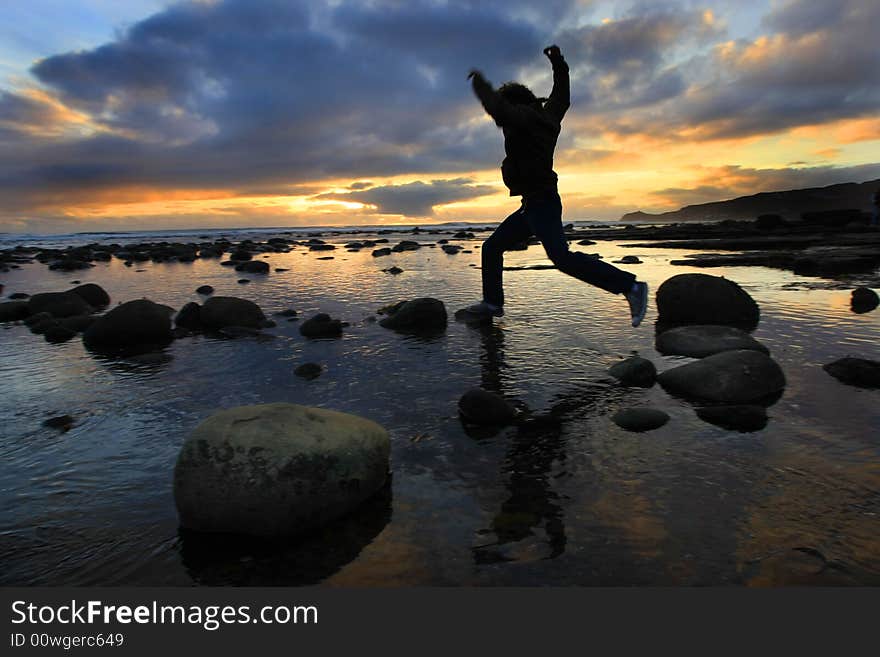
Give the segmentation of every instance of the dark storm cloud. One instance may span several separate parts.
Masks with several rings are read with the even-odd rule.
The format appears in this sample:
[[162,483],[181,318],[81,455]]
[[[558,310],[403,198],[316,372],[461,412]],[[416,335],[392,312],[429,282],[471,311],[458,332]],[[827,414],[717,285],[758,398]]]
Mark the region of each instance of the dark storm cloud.
[[792,127],[876,115],[880,106],[880,49],[876,45],[876,25],[880,24],[880,4],[853,0],[841,2],[798,0],[782,5],[765,17],[764,26],[770,31],[758,40],[733,42],[718,47],[709,54],[678,65],[683,77],[692,83],[687,93],[622,117],[606,116],[605,127],[622,132],[645,131],[667,136],[683,129],[702,138],[734,138],[778,132]]
[[364,190],[342,193],[329,193],[318,195],[317,199],[361,203],[375,207],[378,213],[419,217],[432,215],[434,206],[467,200],[495,193],[498,189],[489,185],[475,185],[471,179],[462,178],[447,180],[432,180],[429,184],[421,181],[398,185],[375,186]]
[[[37,62],[32,73],[71,106],[91,115],[94,121],[120,139],[118,151],[104,149],[100,167],[122,166],[137,152],[140,181],[146,184],[184,186],[242,186],[314,180],[329,176],[385,175],[466,170],[497,164],[501,141],[492,125],[468,123],[478,108],[465,79],[470,67],[480,65],[502,78],[513,77],[522,65],[540,57],[541,37],[536,25],[512,16],[502,4],[474,2],[342,3],[330,10],[321,2],[223,0],[216,3],[181,3],[134,25],[116,41],[89,51],[61,54]],[[59,162],[79,184],[90,176],[75,172],[84,156],[97,157],[92,139],[53,151]],[[46,184],[45,171],[22,164],[15,177]],[[568,3],[557,2],[560,13]]]

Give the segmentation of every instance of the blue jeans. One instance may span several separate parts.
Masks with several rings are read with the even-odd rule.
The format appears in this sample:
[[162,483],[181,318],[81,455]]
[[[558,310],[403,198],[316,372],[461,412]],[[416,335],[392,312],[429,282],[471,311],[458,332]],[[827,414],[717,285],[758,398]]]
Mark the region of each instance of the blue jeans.
[[610,264],[582,253],[569,251],[562,224],[562,204],[558,193],[554,191],[523,198],[521,207],[502,222],[482,246],[482,274],[483,298],[486,302],[500,306],[504,303],[502,276],[503,270],[503,252],[534,235],[540,240],[549,258],[560,271],[604,290],[617,294],[628,292],[636,279],[634,275],[619,269]]

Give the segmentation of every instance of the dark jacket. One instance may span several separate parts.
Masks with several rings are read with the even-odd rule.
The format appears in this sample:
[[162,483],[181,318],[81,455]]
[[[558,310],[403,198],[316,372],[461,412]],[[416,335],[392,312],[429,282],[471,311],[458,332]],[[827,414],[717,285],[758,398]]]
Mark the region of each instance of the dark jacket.
[[505,139],[505,157],[502,163],[502,177],[512,196],[527,196],[548,191],[555,191],[558,177],[553,170],[553,156],[563,117],[570,105],[569,68],[562,56],[551,59],[553,72],[553,87],[549,99],[542,105],[538,103],[532,105],[512,104],[506,100],[479,74],[473,75],[472,84],[475,92],[485,109],[502,129]]

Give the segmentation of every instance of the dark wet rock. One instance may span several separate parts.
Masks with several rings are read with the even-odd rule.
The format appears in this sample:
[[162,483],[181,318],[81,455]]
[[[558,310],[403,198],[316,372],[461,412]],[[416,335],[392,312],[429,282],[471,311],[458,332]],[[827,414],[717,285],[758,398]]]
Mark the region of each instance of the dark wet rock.
[[54,317],[58,318],[91,313],[93,309],[81,296],[71,291],[66,292],[42,293],[33,295],[28,301],[29,314],[34,314],[42,312],[48,312]]
[[768,420],[766,409],[759,405],[728,405],[724,406],[713,406],[697,408],[697,416],[704,421],[728,430],[738,431],[744,433],[758,431],[766,427]]
[[441,246],[442,250],[446,253],[450,255],[454,255],[459,253],[462,249],[462,247],[458,245],[452,245],[446,244]]
[[843,383],[862,388],[880,388],[880,362],[854,357],[846,357],[823,366],[824,370],[829,374]]
[[268,274],[270,270],[269,264],[267,262],[258,260],[252,260],[236,265],[234,270],[241,272],[261,274]]
[[467,423],[485,426],[503,426],[513,423],[516,418],[516,411],[514,406],[498,394],[479,388],[473,388],[465,393],[459,400],[458,407],[462,419]]
[[20,300],[27,299],[31,296],[29,295],[30,294],[18,292],[20,293],[14,293],[9,295],[8,298],[11,300]]
[[284,310],[274,313],[275,315],[288,318],[297,317],[298,314],[296,310],[288,308]]
[[393,267],[381,270],[384,272],[387,273],[394,275],[397,275],[404,272],[402,271],[405,271],[401,268],[396,266],[393,266]]
[[680,274],[667,279],[659,288],[656,295],[656,302],[658,310],[658,324],[665,325],[696,324],[720,324],[744,327],[755,327],[758,323],[760,315],[758,306],[751,296],[736,283],[725,278],[696,273],[694,274]]
[[29,327],[33,327],[45,322],[50,321],[54,321],[54,317],[50,313],[46,312],[42,312],[27,316],[24,320],[24,324]]
[[446,308],[442,301],[432,298],[426,297],[411,300],[398,304],[388,309],[388,315],[379,322],[381,326],[398,331],[411,332],[431,332],[445,330],[448,320]]
[[576,244],[584,246],[591,245],[595,245],[596,243],[595,241],[588,239],[583,239],[579,241]]
[[77,333],[81,333],[88,329],[98,318],[93,315],[78,315],[76,316],[62,318],[58,320],[59,325]]
[[640,387],[649,388],[653,386],[656,380],[657,372],[655,366],[650,360],[637,356],[633,356],[613,365],[608,372],[626,386]]
[[313,244],[309,246],[309,251],[328,251],[335,250],[336,246],[331,244],[322,243],[318,244]]
[[391,254],[391,248],[380,248],[372,251],[372,256],[375,257],[387,256]]
[[243,284],[248,284],[251,282],[250,279],[238,279],[237,283],[240,284],[245,285]]
[[860,287],[853,290],[851,298],[851,307],[854,312],[859,313],[864,313],[869,312],[877,308],[880,303],[880,298],[876,292],[870,288],[866,287]]
[[407,240],[403,240],[393,247],[392,246],[391,251],[395,252],[412,251],[417,250],[422,247],[418,242]]
[[342,336],[342,322],[337,319],[332,319],[327,313],[319,313],[302,323],[299,327],[299,331],[303,336],[311,338],[333,338]]
[[277,323],[273,320],[267,319],[261,323],[260,328],[266,329],[267,328],[273,328],[277,327]]
[[175,326],[193,330],[198,330],[202,328],[201,315],[201,306],[197,303],[193,302],[189,302],[182,307],[175,318]]
[[636,256],[630,255],[626,255],[613,262],[620,264],[640,264],[643,262]]
[[57,322],[55,324],[47,329],[43,334],[46,341],[50,343],[63,343],[77,336],[77,332],[64,326]]
[[298,366],[294,371],[295,375],[308,380],[314,379],[321,375],[323,369],[320,364],[310,362]]
[[289,269],[285,268],[275,268],[274,272],[275,271],[277,273],[281,273],[289,271]]
[[764,353],[752,350],[734,350],[722,352],[663,372],[658,376],[659,383],[668,391],[692,398],[722,403],[739,404],[768,399],[782,392],[786,384],[785,377],[779,365]]
[[324,256],[316,258],[318,260],[326,261],[327,260],[333,260],[336,258],[333,256]]
[[42,422],[43,426],[65,432],[69,431],[73,426],[75,419],[69,414],[52,417]]
[[60,326],[59,321],[50,315],[47,319],[42,317],[48,313],[40,313],[37,317],[41,317],[40,321],[33,321],[28,324],[31,332],[38,335],[42,335],[52,328]]
[[669,415],[658,409],[643,407],[635,407],[618,410],[612,417],[612,421],[620,427],[629,431],[638,432],[650,431],[664,426],[669,421]]
[[746,349],[758,351],[769,354],[769,350],[746,332],[734,327],[718,325],[690,325],[670,329],[656,336],[656,350],[665,355],[680,355],[701,358],[725,351]]
[[201,295],[205,295],[205,296],[213,294],[214,290],[213,286],[207,285],[203,285],[196,289],[196,293]]
[[475,237],[474,233],[467,231],[459,231],[454,233],[453,237],[457,239],[471,239]]
[[279,536],[301,534],[352,512],[384,486],[389,470],[390,439],[387,432],[376,423],[354,415],[284,403],[230,408],[216,413],[200,424],[187,439],[180,452],[174,471],[174,495],[183,528],[206,532],[223,532],[267,536]]
[[94,308],[103,308],[109,305],[111,301],[109,294],[99,285],[92,283],[86,283],[73,288],[70,292],[78,295],[88,304]]
[[258,305],[251,301],[235,297],[215,296],[205,301],[201,311],[201,320],[203,325],[210,330],[217,330],[229,326],[245,326],[253,328],[260,328],[266,319],[265,315]]
[[82,260],[71,258],[60,259],[49,264],[48,268],[51,270],[60,271],[75,271],[90,268],[94,266],[93,264]]
[[29,310],[28,301],[9,301],[0,303],[0,322],[18,321],[26,318],[31,314]]
[[119,346],[160,343],[172,340],[170,312],[168,307],[145,299],[138,299],[118,305],[96,320],[83,334],[85,344],[91,346]]
[[249,251],[242,249],[238,249],[230,253],[230,259],[233,261],[247,261],[251,260],[253,256]]

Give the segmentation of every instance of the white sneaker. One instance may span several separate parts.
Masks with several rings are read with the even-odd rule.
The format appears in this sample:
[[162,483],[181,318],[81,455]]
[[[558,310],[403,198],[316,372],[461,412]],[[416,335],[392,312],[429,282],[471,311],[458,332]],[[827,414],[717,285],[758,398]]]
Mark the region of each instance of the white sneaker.
[[638,327],[645,317],[647,309],[649,293],[647,283],[636,281],[632,290],[624,295],[628,302],[630,309],[633,327]]

